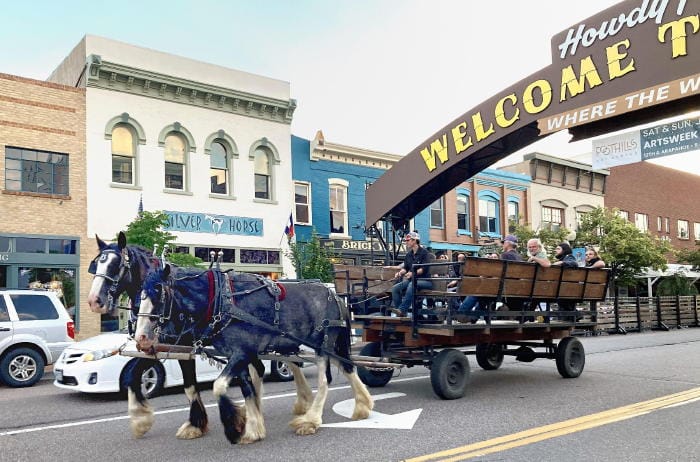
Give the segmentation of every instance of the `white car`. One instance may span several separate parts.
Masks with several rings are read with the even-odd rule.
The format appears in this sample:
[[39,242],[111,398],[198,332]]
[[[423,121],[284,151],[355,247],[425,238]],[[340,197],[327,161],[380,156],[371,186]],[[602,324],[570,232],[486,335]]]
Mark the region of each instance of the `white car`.
[[[126,389],[123,383],[123,373],[126,365],[135,358],[118,354],[118,349],[129,341],[128,334],[121,332],[113,332],[99,335],[73,344],[65,349],[54,366],[54,385],[60,388],[89,393],[121,392]],[[150,367],[146,368],[142,374],[142,385],[144,394],[148,399],[157,396],[165,388],[183,385],[183,380],[179,364],[174,360],[153,360]],[[196,359],[197,382],[214,381],[221,373],[216,361],[210,362],[199,357]],[[293,380],[292,372],[285,362],[264,360],[266,373],[270,378],[280,381],[288,381]],[[134,351],[134,344],[132,340],[126,349]]]

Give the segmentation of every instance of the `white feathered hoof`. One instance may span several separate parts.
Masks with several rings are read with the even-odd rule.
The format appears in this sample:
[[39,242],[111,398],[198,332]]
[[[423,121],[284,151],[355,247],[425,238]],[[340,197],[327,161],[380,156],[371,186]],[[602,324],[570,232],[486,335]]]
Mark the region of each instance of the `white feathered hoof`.
[[322,422],[314,422],[307,419],[302,416],[292,419],[289,425],[294,430],[296,434],[302,436],[315,434],[317,430],[320,426]]
[[148,432],[151,428],[154,422],[154,416],[151,410],[151,413],[144,413],[137,415],[132,415],[130,421],[130,428],[132,433],[135,438],[140,438]]
[[194,426],[188,421],[183,423],[176,433],[176,437],[179,439],[194,439],[202,437],[205,433],[199,428]]

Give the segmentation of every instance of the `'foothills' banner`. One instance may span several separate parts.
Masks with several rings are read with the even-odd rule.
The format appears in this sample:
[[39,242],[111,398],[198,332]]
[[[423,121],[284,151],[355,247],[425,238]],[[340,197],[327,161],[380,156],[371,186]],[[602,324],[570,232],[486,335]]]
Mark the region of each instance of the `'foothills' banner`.
[[593,141],[592,165],[596,169],[602,169],[691,151],[700,150],[700,118],[682,120],[621,134],[611,137]]
[[700,0],[626,0],[552,37],[551,45],[552,64],[491,98],[451,122],[412,151],[368,188],[366,195],[367,223],[374,223],[385,217],[402,224],[463,181],[508,155],[538,140],[541,135],[582,125],[609,123],[609,132],[636,111],[662,106],[666,114],[673,114],[680,100],[700,97]]

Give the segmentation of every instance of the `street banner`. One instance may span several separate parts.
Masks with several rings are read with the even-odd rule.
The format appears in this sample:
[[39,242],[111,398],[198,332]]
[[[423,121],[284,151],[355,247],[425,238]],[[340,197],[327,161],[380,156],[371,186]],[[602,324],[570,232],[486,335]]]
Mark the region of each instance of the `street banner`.
[[695,150],[700,150],[700,118],[677,121],[641,130],[642,160],[646,160],[653,159],[670,155],[683,153]]
[[612,167],[696,150],[700,150],[700,118],[693,118],[681,120],[659,125],[641,130],[629,132],[606,138],[593,141],[592,163],[593,169],[604,169]]
[[594,140],[592,152],[592,167],[595,169],[605,169],[616,166],[642,161],[640,142],[640,134],[638,130],[634,132],[629,132],[602,139]]

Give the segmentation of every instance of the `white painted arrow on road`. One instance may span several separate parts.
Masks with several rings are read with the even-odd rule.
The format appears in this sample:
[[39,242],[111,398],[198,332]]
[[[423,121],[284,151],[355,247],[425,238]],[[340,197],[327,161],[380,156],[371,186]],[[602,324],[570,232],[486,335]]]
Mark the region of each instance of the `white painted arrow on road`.
[[[408,430],[412,429],[415,423],[422,412],[422,408],[420,408],[392,415],[371,411],[368,419],[345,422],[326,424],[322,424],[322,427],[356,428],[387,429],[403,429]],[[332,408],[334,412],[349,419],[351,418],[355,403],[353,398],[336,403]],[[379,400],[407,396],[403,393],[393,392],[372,396],[375,403]]]

